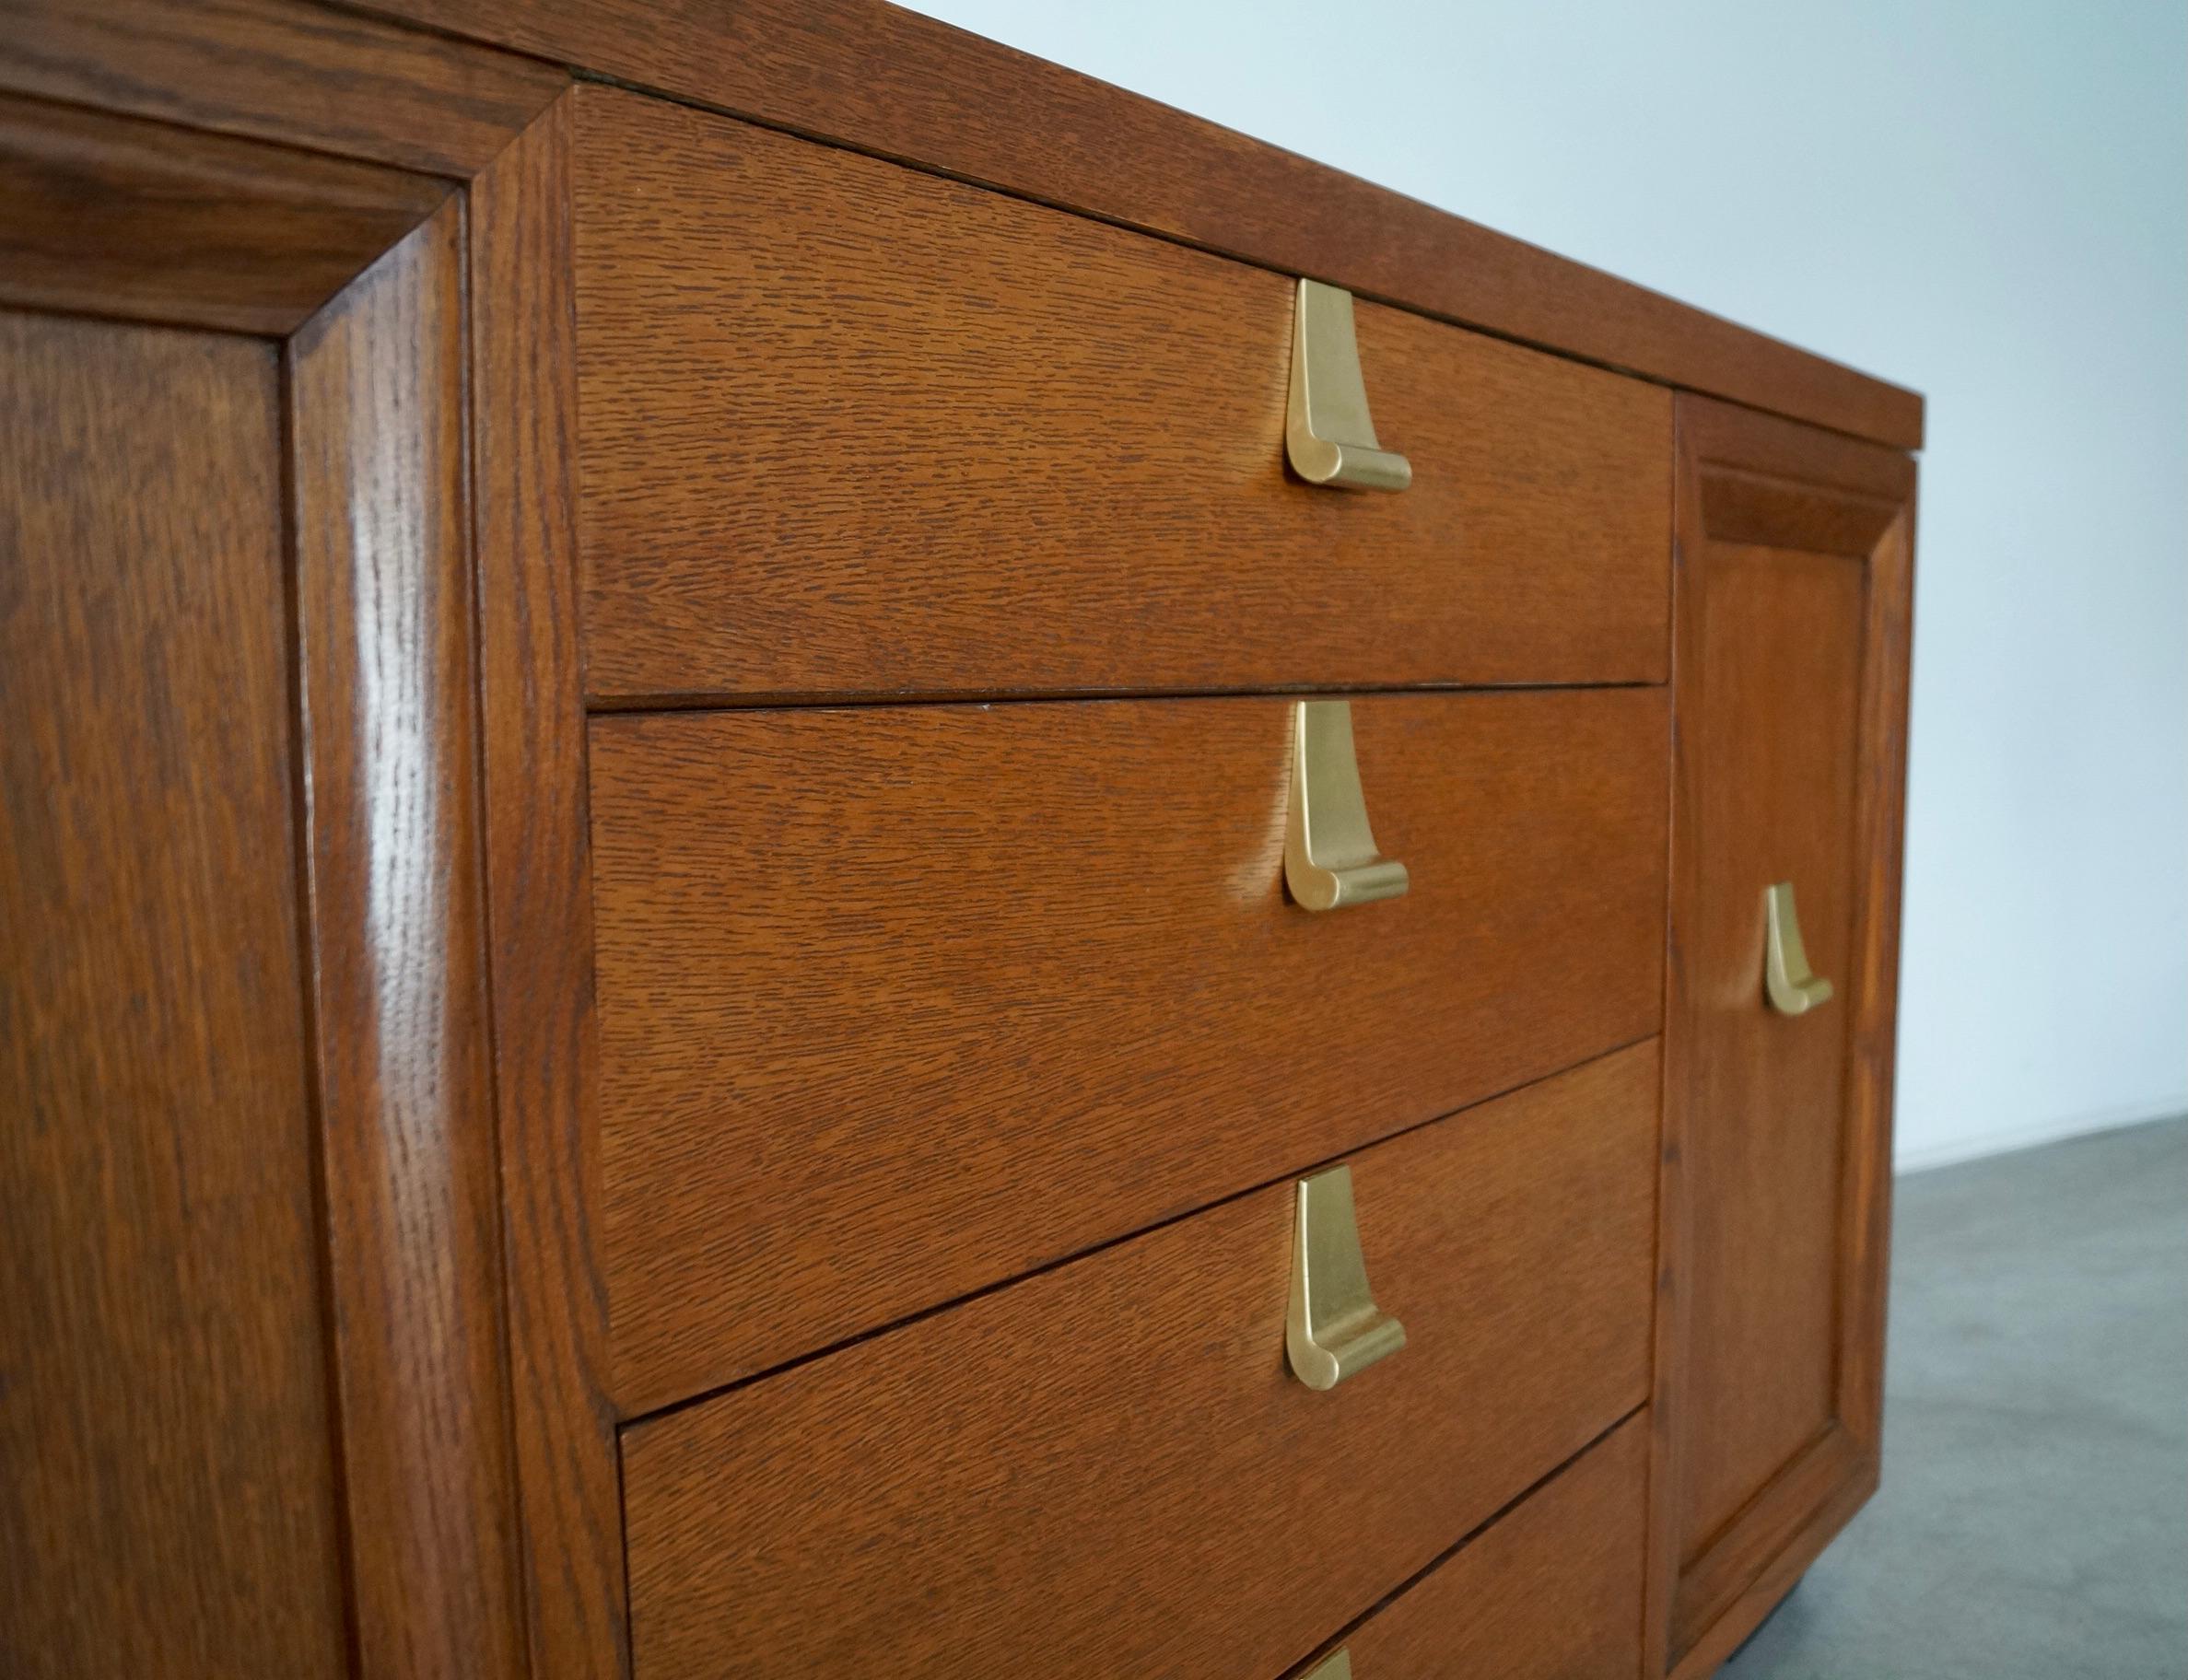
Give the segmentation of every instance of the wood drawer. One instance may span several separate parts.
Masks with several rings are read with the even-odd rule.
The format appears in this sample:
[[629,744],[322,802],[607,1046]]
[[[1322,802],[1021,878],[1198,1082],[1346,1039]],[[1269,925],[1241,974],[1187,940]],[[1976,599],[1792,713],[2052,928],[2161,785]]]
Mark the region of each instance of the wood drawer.
[[710,694],[947,694],[1662,681],[1667,670],[1671,398],[1667,391],[1364,301],[1357,309],[1360,356],[1380,437],[1412,461],[1412,488],[1394,496],[1314,489],[1285,472],[1283,437],[1293,316],[1292,278],[908,169],[607,88],[579,88],[575,209],[588,685],[607,701]]
[[1406,1348],[1324,1394],[1288,1375],[1282,1350],[1295,1191],[1282,1183],[623,1434],[636,1680],[798,1674],[1069,1679],[1278,1674],[1644,1400],[1648,1373],[1658,1056],[1651,1041],[1351,1157],[1362,1242],[1378,1302],[1406,1325]]
[[1288,903],[1281,881],[1293,705],[1248,698],[610,716],[591,723],[604,1209],[615,1394],[626,1416],[648,1411],[1156,1222],[1655,1032],[1660,1021],[1667,719],[1661,690],[1621,689],[1365,697],[1352,703],[1362,778],[1379,842],[1412,871],[1408,897],[1316,916]]
[[1641,1633],[1648,1424],[1645,1413],[1635,1416],[1338,1642],[1351,1656],[1352,1680],[1633,1680],[1642,1668]]

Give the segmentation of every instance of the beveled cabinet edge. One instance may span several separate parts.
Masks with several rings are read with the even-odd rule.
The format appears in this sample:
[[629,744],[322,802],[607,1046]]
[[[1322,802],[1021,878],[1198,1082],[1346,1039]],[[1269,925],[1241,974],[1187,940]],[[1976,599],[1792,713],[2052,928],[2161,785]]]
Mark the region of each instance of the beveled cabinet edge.
[[[1878,1486],[1889,1254],[1891,1123],[1912,624],[1916,472],[1912,457],[1685,392],[1675,402],[1674,723],[1670,794],[1676,803],[1691,774],[1676,705],[1688,682],[1677,661],[1693,597],[1679,588],[1686,544],[1695,537],[1840,553],[1848,529],[1874,531],[1866,599],[1855,831],[1862,906],[1849,985],[1848,1145],[1840,1172],[1844,1266],[1836,1289],[1839,1346],[1835,1406],[1839,1418],[1756,1499],[1781,1508],[1773,1550],[1736,1571],[1745,1576],[1682,1651],[1674,1649],[1674,1593],[1681,1572],[1672,1497],[1679,1346],[1684,1336],[1684,1299],[1680,1292],[1682,1058],[1674,1049],[1674,991],[1682,954],[1675,936],[1686,908],[1676,821],[1667,827],[1673,855],[1668,877],[1656,1318],[1644,1637],[1644,1673],[1675,1680],[1704,1680],[1758,1626]],[[1814,499],[1796,496],[1756,506],[1738,486],[1743,480],[1770,479],[1845,503],[1851,513],[1818,537],[1802,533]]]
[[1663,384],[1691,389],[1900,448],[1921,447],[1925,407],[1920,395],[1325,165],[881,0],[345,0],[360,8],[548,60],[599,77],[1082,214]]
[[519,1639],[501,1311],[498,1166],[489,1128],[490,1080],[464,461],[462,205],[450,202],[333,300],[287,344],[300,786],[305,821],[307,988],[318,1094],[323,1254],[354,1639],[362,1674],[512,1674]]

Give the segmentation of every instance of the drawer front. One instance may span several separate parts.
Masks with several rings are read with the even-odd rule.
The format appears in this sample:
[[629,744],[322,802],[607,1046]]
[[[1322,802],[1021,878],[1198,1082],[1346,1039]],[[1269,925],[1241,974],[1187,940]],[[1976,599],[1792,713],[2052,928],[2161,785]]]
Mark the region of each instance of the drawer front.
[[1641,1632],[1648,1428],[1644,1413],[1630,1420],[1350,1634],[1340,1644],[1350,1656],[1353,1680],[1634,1680],[1642,1666]]
[[1114,1680],[1115,1675],[1276,1676],[1642,1402],[1648,1375],[1658,1058],[1652,1041],[1350,1157],[1361,1242],[1377,1302],[1406,1326],[1406,1347],[1324,1393],[1287,1374],[1283,1337],[1295,1190],[1278,1184],[624,1433],[635,1675],[639,1680],[822,1674]]
[[1287,902],[1282,883],[1293,705],[1244,698],[600,717],[591,727],[607,1256],[617,1399],[627,1415],[652,1409],[1271,1179],[1656,1032],[1659,1021],[1668,722],[1662,691],[1631,689],[1365,697],[1351,704],[1361,776],[1378,842],[1412,874],[1407,897],[1315,915]]
[[598,698],[744,694],[1191,691],[1278,686],[1662,681],[1667,662],[1670,404],[1667,391],[1367,302],[1357,309],[1359,355],[1380,440],[1411,460],[1413,485],[1395,496],[1311,487],[1286,472],[1283,440],[1294,306],[1290,278],[959,183],[621,91],[579,88],[577,246],[587,678]]

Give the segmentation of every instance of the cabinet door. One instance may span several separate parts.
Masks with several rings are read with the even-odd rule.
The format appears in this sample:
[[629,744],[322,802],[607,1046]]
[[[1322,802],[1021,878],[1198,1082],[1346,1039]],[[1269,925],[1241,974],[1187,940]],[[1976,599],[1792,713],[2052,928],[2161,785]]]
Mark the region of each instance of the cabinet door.
[[[1666,1292],[1659,1330],[1652,1633],[1667,1670],[1704,1674],[1755,1625],[1875,1488],[1878,1473],[1913,478],[1910,458],[1698,398],[1679,402],[1674,677],[1677,720],[1661,1261]],[[1829,1001],[1773,1000],[1766,985],[1772,887],[1788,882],[1809,971],[1832,984]]]
[[[513,310],[513,286],[466,250],[474,208],[439,179],[0,92],[0,1675],[505,1677],[524,1672],[499,1283],[500,1224],[486,1017],[470,507],[468,413],[505,436],[522,407],[466,388],[467,310]],[[100,71],[85,88],[149,99],[158,71],[217,64],[263,111],[319,109],[363,76],[342,31],[255,19],[247,54],[176,11],[135,71]],[[277,49],[307,35],[317,56],[307,93],[282,89]],[[226,120],[214,91],[192,85],[186,108]],[[365,60],[384,91],[399,60]],[[524,274],[527,311],[546,284]]]

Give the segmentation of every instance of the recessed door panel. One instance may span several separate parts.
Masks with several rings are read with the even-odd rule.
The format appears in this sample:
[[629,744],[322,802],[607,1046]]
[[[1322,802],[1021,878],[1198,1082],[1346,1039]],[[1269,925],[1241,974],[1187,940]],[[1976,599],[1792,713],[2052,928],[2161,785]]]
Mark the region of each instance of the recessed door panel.
[[247,337],[8,313],[0,321],[0,694],[10,718],[0,750],[0,1550],[13,1578],[0,1599],[0,1673],[332,1675],[347,1672],[315,1214],[298,903],[284,564],[278,349]]
[[1844,974],[1852,882],[1854,772],[1865,567],[1853,558],[1738,547],[1706,549],[1689,578],[1702,596],[1697,657],[1702,700],[1688,745],[1699,760],[1695,799],[1684,812],[1704,888],[1685,946],[1691,1063],[1684,1158],[1689,1175],[1688,1334],[1683,1352],[1685,1427],[1710,1443],[1683,1487],[1682,1533],[1691,1557],[1831,1420],[1845,1009],[1826,1007],[1792,1018],[1769,1008],[1763,998],[1764,889],[1793,881],[1810,960],[1823,975]]

